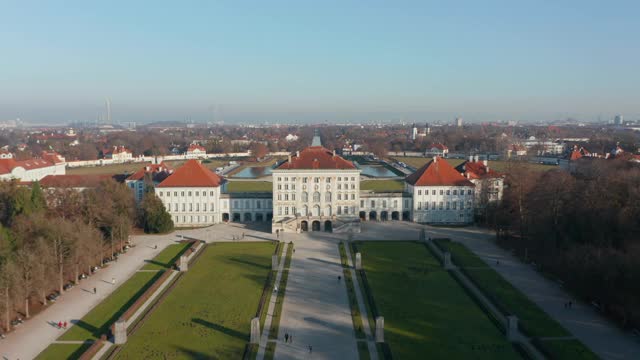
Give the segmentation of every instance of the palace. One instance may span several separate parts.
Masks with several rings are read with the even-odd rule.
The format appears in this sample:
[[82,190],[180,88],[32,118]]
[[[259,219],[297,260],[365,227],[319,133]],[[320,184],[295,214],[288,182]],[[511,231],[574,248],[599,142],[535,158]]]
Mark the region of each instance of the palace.
[[359,232],[361,223],[365,221],[408,221],[432,224],[471,224],[474,220],[474,211],[481,199],[478,192],[483,189],[489,192],[484,201],[499,201],[502,194],[502,175],[490,170],[486,162],[468,161],[455,168],[444,159],[437,156],[415,172],[405,178],[402,191],[373,191],[360,189],[361,171],[356,164],[323,147],[317,138],[313,145],[288,156],[287,160],[275,165],[272,174],[272,192],[254,192],[240,193],[227,191],[228,182],[195,159],[188,160],[183,166],[172,172],[160,167],[156,169],[145,168],[138,176],[132,176],[130,185],[134,191],[139,192],[143,172],[162,172],[162,181],[153,181],[158,196],[162,201],[177,227],[205,226],[225,222],[271,222],[272,232],[299,232],[312,231]]

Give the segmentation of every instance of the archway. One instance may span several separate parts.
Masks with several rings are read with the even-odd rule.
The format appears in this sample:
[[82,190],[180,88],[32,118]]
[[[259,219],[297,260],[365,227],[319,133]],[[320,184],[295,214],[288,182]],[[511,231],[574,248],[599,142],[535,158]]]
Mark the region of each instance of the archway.
[[319,205],[315,205],[313,208],[313,214],[311,215],[318,217],[316,216],[320,216],[320,207]]
[[363,221],[367,220],[366,219],[366,212],[364,211],[360,211],[359,214],[359,218]]
[[397,211],[393,211],[391,215],[391,219],[394,220],[400,220],[399,216],[400,216],[399,212]]
[[325,220],[324,226],[324,230],[327,232],[332,232],[332,222],[328,220],[326,222]]
[[245,213],[244,216],[244,222],[251,222],[252,220],[252,214],[250,213]]
[[369,214],[370,221],[371,219],[372,221],[377,219],[377,215],[376,211],[371,211]]
[[302,221],[300,225],[301,225],[301,231],[306,232],[308,231],[308,222],[306,221]]
[[402,220],[405,221],[409,221],[410,219],[410,215],[409,211],[404,211],[402,214]]
[[240,213],[233,213],[233,220],[231,221],[235,222],[239,222],[241,221],[241,217]]
[[222,221],[225,222],[229,222],[229,217],[230,219],[229,213],[223,213],[222,216]]
[[262,213],[258,213],[257,215],[256,213],[256,222],[260,222],[264,221],[264,217]]
[[320,231],[320,221],[316,221],[318,220],[312,222],[312,231]]
[[388,212],[386,211],[381,211],[380,218],[381,221],[387,221],[388,219]]

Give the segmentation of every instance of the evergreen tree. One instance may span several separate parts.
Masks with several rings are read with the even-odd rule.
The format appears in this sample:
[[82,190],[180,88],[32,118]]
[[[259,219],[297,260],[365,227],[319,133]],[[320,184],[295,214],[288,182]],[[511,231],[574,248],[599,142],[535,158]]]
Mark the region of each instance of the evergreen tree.
[[172,231],[174,226],[171,216],[166,210],[163,204],[153,191],[147,191],[144,195],[140,204],[139,215],[139,225],[144,229],[145,233],[164,233]]

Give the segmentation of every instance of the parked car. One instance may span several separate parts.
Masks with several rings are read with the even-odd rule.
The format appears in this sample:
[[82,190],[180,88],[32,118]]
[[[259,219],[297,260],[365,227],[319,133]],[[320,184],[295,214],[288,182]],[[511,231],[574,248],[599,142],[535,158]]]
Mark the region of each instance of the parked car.
[[78,276],[78,280],[82,280],[87,278],[87,275],[84,273],[83,273]]
[[72,282],[70,282],[64,285],[63,286],[63,290],[67,291],[68,290],[69,290],[75,286]]
[[54,302],[59,298],[60,294],[58,291],[54,291],[54,292],[50,294],[46,297],[48,301]]
[[11,321],[11,325],[15,327],[16,326],[22,325],[23,321],[21,318],[17,318]]
[[98,266],[94,266],[91,268],[91,272],[94,273],[98,271],[99,269],[99,267]]

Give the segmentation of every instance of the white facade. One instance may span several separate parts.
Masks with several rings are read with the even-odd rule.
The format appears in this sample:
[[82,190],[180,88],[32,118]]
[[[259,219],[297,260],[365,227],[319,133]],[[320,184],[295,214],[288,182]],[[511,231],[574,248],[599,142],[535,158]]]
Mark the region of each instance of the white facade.
[[468,224],[473,222],[475,194],[475,189],[471,186],[413,186],[407,183],[407,191],[413,195],[413,217],[412,221],[422,223]]
[[309,220],[317,220],[321,218],[353,218],[358,216],[360,199],[360,171],[356,169],[343,170],[333,169],[311,170],[303,169],[281,170],[275,169],[273,173],[273,222],[276,223],[293,219],[297,217],[305,217]]
[[65,167],[66,163],[64,158],[58,155],[57,158],[61,161],[55,163],[42,159],[33,159],[21,161],[15,161],[13,154],[4,152],[0,154],[0,164],[4,169],[4,173],[0,174],[0,180],[19,180],[25,182],[29,182],[38,181],[48,175],[65,175],[66,171]]
[[220,187],[158,187],[156,191],[157,196],[161,199],[167,211],[169,212],[176,227],[195,226],[205,226],[220,223],[222,220],[221,216],[220,195]]
[[384,193],[362,192],[360,196],[359,213],[360,220],[370,221],[379,220],[383,221],[392,220],[411,220],[413,198],[404,193]]
[[196,147],[189,147],[189,148],[185,154],[186,158],[189,159],[193,159],[206,158],[207,156],[206,150],[204,148]]

